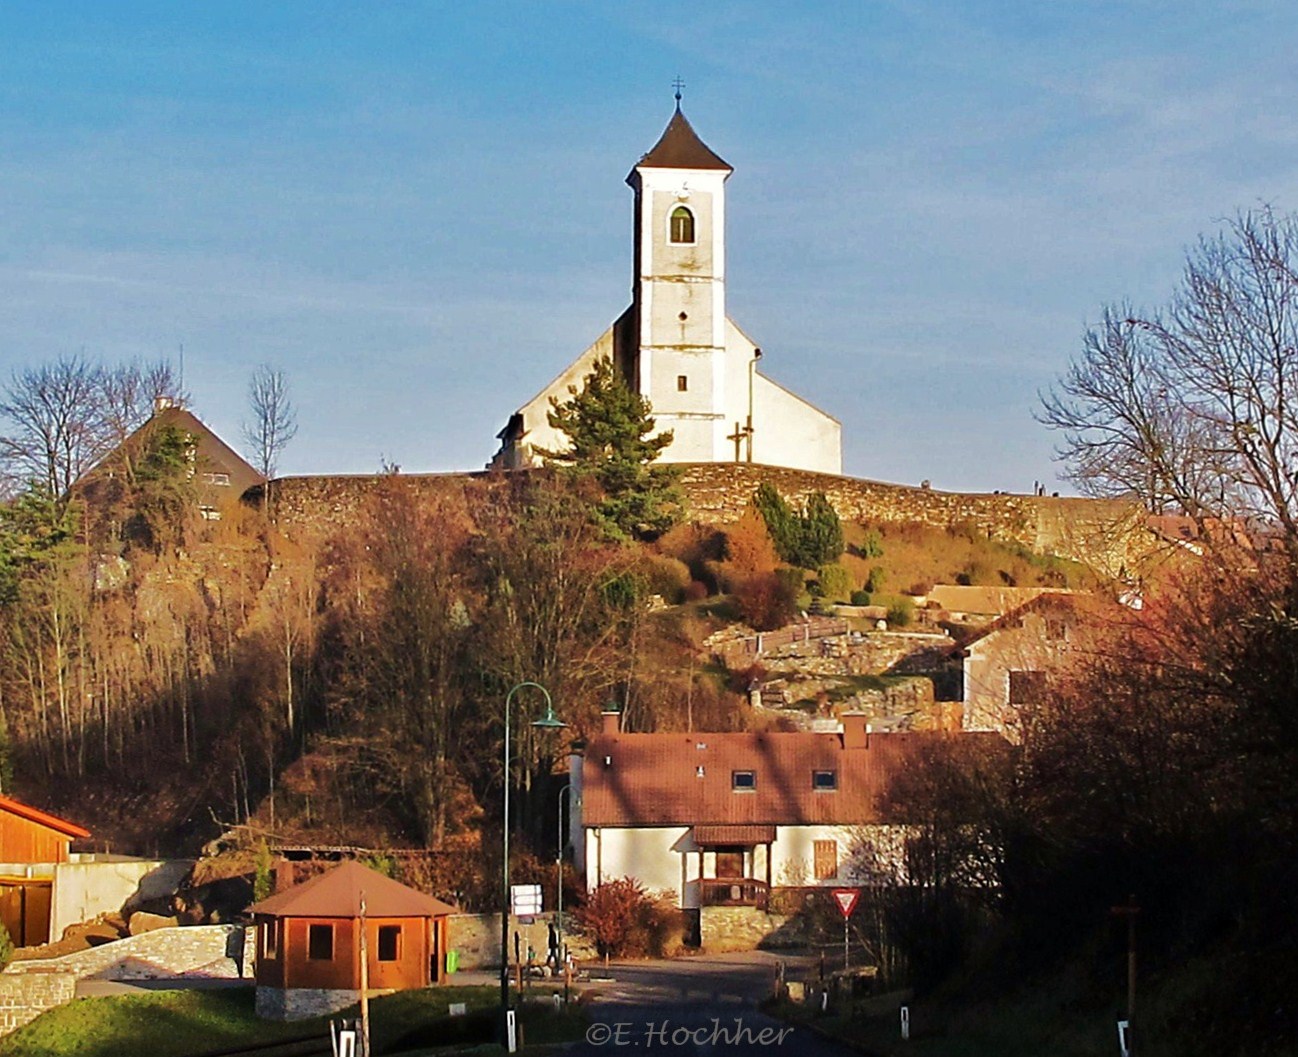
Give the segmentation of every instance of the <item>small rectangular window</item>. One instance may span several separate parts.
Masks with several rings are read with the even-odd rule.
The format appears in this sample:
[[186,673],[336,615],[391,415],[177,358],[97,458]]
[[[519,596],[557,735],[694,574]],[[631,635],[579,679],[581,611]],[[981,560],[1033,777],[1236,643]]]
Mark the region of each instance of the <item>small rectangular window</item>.
[[272,960],[278,957],[277,940],[278,920],[273,920],[268,922],[264,922],[262,926],[263,948],[264,957]]
[[813,842],[814,873],[817,880],[826,880],[836,878],[838,873],[838,849],[837,842],[833,840],[817,840]]
[[308,928],[308,960],[321,961],[333,961],[333,925],[310,924]]
[[228,473],[220,472],[210,472],[203,475],[205,483],[220,486],[230,486],[230,477]]
[[815,770],[813,773],[813,779],[812,786],[815,791],[835,791],[837,788],[837,775],[835,770]]
[[378,961],[383,962],[393,962],[399,960],[399,949],[401,933],[401,926],[395,925],[385,925],[378,928]]
[[688,381],[687,376],[683,375],[677,376],[677,388],[678,392],[684,392],[688,391]]
[[1046,673],[1039,671],[1010,670],[1009,675],[1009,705],[1031,705],[1043,703],[1045,697],[1046,683]]
[[756,784],[756,776],[754,771],[749,770],[732,772],[732,789],[738,791],[750,791],[755,790]]

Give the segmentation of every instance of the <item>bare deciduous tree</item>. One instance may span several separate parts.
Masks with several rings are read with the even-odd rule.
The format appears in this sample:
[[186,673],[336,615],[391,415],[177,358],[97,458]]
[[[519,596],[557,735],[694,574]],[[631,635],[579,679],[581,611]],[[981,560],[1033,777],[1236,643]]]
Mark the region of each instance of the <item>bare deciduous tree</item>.
[[99,407],[102,369],[80,356],[62,357],[55,362],[14,372],[4,392],[0,412],[11,428],[0,439],[0,453],[10,476],[22,481],[37,482],[52,497],[63,497],[73,483],[103,455],[107,440]]
[[247,387],[251,419],[243,424],[243,435],[250,448],[255,467],[268,479],[274,476],[280,456],[297,431],[296,411],[290,398],[287,378],[283,371],[263,363],[254,372]]
[[1163,311],[1143,315],[1125,304],[1106,309],[1100,325],[1087,333],[1082,353],[1043,399],[1039,420],[1064,436],[1058,451],[1071,479],[1092,495],[1134,493],[1157,510],[1178,510],[1196,519],[1202,529],[1217,518],[1280,530],[1290,561],[1298,567],[1298,217],[1279,215],[1266,207],[1238,215],[1217,238],[1204,238],[1189,255],[1181,285]]
[[115,367],[105,367],[77,355],[13,373],[0,401],[0,417],[8,421],[9,430],[0,438],[0,472],[17,487],[34,482],[60,503],[77,480],[150,417],[157,396],[180,399],[170,366],[164,362],[146,363],[137,360]]

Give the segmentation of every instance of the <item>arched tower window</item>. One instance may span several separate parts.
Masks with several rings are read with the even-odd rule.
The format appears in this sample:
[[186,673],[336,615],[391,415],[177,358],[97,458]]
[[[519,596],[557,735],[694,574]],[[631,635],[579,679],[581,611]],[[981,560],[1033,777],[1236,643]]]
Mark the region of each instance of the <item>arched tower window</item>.
[[695,230],[694,217],[690,210],[683,206],[678,206],[672,212],[670,218],[670,241],[675,244],[692,244],[695,240]]

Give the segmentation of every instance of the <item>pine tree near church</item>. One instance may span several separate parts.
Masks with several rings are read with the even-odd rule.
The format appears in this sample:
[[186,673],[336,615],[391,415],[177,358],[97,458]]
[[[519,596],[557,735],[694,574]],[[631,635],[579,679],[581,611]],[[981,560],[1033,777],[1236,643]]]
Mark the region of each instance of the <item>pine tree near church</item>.
[[569,386],[570,399],[562,403],[552,398],[548,423],[568,436],[569,450],[542,452],[548,464],[558,465],[576,478],[594,481],[602,493],[598,506],[598,517],[606,532],[615,539],[652,538],[669,528],[678,516],[681,500],[675,467],[652,465],[674,437],[670,431],[656,434],[651,405],[643,396],[630,389],[617,373],[610,360],[601,359],[585,379],[581,392]]

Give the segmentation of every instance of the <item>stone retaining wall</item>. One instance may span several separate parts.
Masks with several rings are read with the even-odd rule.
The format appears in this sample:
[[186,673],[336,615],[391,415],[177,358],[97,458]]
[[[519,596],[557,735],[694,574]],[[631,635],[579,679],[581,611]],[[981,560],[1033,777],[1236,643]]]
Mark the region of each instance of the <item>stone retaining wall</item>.
[[19,975],[0,974],[0,1036],[6,1035],[25,1025],[47,1010],[70,1002],[74,997],[77,977],[73,973],[45,971]]
[[709,953],[755,950],[780,930],[786,925],[788,918],[782,915],[772,914],[756,907],[732,907],[717,906],[700,908],[700,942],[703,949]]
[[[360,998],[359,990],[352,989],[326,989],[257,987],[255,997],[255,1011],[257,1016],[265,1020],[291,1021],[332,1014],[358,1003]],[[380,992],[371,991],[369,995],[373,996]]]
[[248,941],[252,938],[252,931],[238,925],[212,925],[163,928],[55,958],[19,961],[10,964],[0,976],[0,980],[22,976],[55,973],[67,973],[74,979],[136,980],[181,977],[234,979],[251,976],[253,967]]
[[[459,953],[459,968],[466,970],[498,969],[500,964],[500,914],[459,914],[448,917],[448,948]],[[513,938],[516,931],[519,935],[520,950],[525,960],[531,943],[537,963],[544,963],[548,952],[548,926],[554,919],[553,913],[546,913],[532,920],[531,924],[522,924],[516,919],[511,919],[509,933],[509,956],[512,962],[514,956]],[[563,942],[576,959],[583,959],[594,956],[594,950],[584,938],[573,933],[570,916],[565,913]]]

